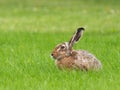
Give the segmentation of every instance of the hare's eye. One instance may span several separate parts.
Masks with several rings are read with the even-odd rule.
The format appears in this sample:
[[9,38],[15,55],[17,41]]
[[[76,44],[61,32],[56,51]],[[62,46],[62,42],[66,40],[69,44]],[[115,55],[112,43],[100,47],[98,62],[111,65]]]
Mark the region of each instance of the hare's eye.
[[61,49],[65,49],[65,46],[61,46]]

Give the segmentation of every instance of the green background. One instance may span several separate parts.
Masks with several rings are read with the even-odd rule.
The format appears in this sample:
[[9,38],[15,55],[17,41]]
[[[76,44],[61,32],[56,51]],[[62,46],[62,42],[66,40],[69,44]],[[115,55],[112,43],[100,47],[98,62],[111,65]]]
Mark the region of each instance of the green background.
[[[48,0],[0,0],[0,90],[120,90],[120,0]],[[71,70],[73,71],[62,71],[58,69],[55,65],[55,61],[50,57],[50,55],[54,47],[58,44],[69,40],[78,27],[84,27],[86,29],[82,38],[74,47],[76,49],[82,49],[87,50],[92,53],[101,61],[103,66],[102,70],[95,72],[86,72]]]

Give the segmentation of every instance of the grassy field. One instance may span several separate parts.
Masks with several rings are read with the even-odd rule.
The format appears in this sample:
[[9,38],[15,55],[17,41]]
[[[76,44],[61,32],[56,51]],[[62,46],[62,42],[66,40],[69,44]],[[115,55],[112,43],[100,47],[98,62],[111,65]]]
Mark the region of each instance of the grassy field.
[[[87,0],[44,0],[0,0],[0,90],[120,90],[120,4],[120,0]],[[98,72],[94,72],[70,71],[64,71],[58,70],[54,63],[55,62],[50,56],[52,50],[56,44],[69,40],[73,33],[77,28],[82,26],[86,28],[83,38],[73,47],[76,49],[84,49],[94,54],[99,58],[103,65],[103,69]]]

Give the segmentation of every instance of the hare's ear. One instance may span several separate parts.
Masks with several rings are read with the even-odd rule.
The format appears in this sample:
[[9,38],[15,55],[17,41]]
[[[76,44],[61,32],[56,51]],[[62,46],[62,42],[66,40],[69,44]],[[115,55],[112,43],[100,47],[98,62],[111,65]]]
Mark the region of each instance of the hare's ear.
[[69,44],[69,48],[72,48],[75,42],[77,42],[80,38],[84,29],[85,28],[80,27],[82,28],[78,28],[77,30],[71,39],[70,38]]

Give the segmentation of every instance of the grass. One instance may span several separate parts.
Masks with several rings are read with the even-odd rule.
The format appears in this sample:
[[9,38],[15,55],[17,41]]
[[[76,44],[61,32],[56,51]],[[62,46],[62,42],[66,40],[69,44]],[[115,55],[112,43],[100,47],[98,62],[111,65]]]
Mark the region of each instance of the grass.
[[[79,0],[70,1],[66,0],[66,1],[62,0],[58,1],[59,0],[52,0],[48,1],[44,0],[23,0],[19,1],[15,0],[0,0],[0,90],[96,90],[94,89],[101,90],[120,90],[120,85],[119,87],[120,82],[119,78],[120,78],[120,35],[120,17],[119,19],[120,13],[119,7],[120,0],[111,0],[108,2],[105,0],[100,1],[94,0],[89,1],[89,0],[84,1],[84,0],[79,1]],[[62,71],[58,70],[54,63],[54,59],[51,59],[50,54],[55,45],[64,41],[68,41],[73,33],[79,26],[85,26],[86,30],[82,39],[73,47],[76,49],[84,49],[89,51],[97,56],[101,61],[103,65],[103,69],[98,72],[93,72],[71,71]]]

